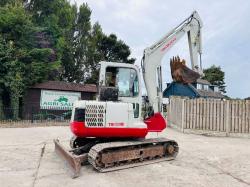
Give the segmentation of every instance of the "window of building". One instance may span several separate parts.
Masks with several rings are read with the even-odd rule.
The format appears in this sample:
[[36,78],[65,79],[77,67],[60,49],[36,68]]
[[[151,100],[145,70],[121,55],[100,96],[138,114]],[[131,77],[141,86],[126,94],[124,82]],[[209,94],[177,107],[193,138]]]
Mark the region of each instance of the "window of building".
[[208,91],[209,90],[209,86],[207,85],[203,85],[203,89]]
[[197,89],[201,89],[200,90],[202,89],[202,84],[197,83]]

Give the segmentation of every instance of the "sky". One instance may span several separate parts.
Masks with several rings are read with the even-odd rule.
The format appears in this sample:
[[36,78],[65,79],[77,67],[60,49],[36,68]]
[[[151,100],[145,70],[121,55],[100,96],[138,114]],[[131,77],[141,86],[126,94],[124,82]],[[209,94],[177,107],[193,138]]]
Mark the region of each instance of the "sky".
[[[131,57],[137,58],[136,64],[140,65],[140,61],[143,54],[143,50],[156,42],[170,30],[182,22],[185,18],[189,17],[194,10],[198,12],[203,22],[202,35],[202,49],[203,47],[202,62],[203,68],[207,68],[213,65],[220,66],[225,73],[225,79],[227,95],[236,98],[243,98],[250,97],[250,0],[209,0],[205,1],[189,0],[75,0],[70,2],[75,2],[79,5],[86,1],[92,11],[91,19],[93,23],[98,21],[102,27],[104,33],[109,34],[114,33],[129,46],[132,52]],[[169,60],[172,56],[178,55],[187,61],[187,65],[191,66],[190,61],[188,43],[185,35],[177,44],[173,46],[165,56],[162,61],[163,73],[163,82],[172,82],[171,78]]]

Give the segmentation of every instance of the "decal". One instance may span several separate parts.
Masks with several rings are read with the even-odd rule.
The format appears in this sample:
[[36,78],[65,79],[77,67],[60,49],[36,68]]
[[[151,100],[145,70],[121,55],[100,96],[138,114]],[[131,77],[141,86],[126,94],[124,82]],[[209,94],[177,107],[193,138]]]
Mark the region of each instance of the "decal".
[[109,126],[115,127],[113,126],[124,126],[126,125],[122,122],[120,123],[109,123],[108,122]]
[[165,45],[161,50],[162,51],[163,51],[167,49],[176,41],[176,37],[175,37],[171,40],[170,41],[170,42]]

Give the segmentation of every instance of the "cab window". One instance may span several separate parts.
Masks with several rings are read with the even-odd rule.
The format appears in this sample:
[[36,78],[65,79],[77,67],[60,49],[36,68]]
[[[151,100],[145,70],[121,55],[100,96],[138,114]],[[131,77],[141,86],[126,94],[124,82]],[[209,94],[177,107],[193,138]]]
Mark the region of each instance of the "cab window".
[[139,85],[138,78],[136,70],[131,68],[115,67],[107,67],[106,72],[106,86],[117,87],[118,87],[119,91],[119,97],[131,97],[138,96],[139,92]]

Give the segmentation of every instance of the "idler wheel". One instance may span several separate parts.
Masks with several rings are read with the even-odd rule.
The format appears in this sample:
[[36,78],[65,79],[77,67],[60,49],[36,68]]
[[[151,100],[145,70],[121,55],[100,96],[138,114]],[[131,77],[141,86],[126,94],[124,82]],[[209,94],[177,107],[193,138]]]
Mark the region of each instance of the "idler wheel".
[[173,145],[169,144],[168,146],[167,144],[166,150],[169,155],[173,155],[175,151],[175,149]]

